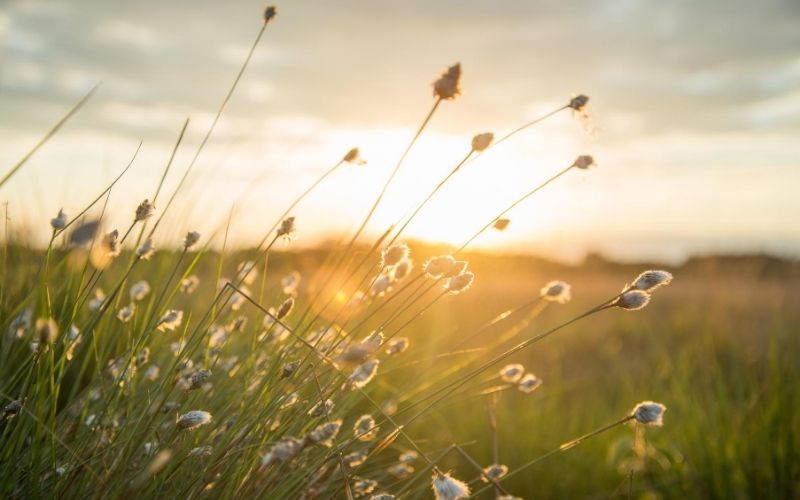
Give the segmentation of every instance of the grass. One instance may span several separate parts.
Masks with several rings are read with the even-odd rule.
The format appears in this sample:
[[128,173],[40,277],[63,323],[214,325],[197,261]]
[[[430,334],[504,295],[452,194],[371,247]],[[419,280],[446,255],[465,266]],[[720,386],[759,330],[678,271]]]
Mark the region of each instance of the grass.
[[[646,265],[628,266],[592,259],[574,268],[532,257],[471,254],[469,244],[524,201],[571,171],[593,165],[591,156],[581,156],[495,214],[463,244],[444,249],[415,244],[407,257],[402,232],[440,187],[476,156],[564,109],[583,113],[588,98],[583,95],[494,141],[484,134],[422,203],[372,241],[365,241],[368,225],[405,158],[443,103],[459,94],[460,65],[451,66],[434,84],[434,103],[353,234],[342,236],[343,244],[302,252],[276,251],[274,244],[293,235],[292,209],[337,169],[360,160],[353,149],[291,203],[254,250],[230,250],[226,225],[180,249],[143,250],[171,229],[159,225],[210,138],[275,13],[271,10],[175,191],[161,194],[186,130],[185,122],[152,199],[162,208],[153,218],[147,209],[119,233],[102,230],[102,216],[113,207],[113,189],[133,162],[75,218],[54,221],[49,245],[44,250],[7,237],[3,246],[0,363],[0,498],[137,496],[167,498],[366,498],[381,491],[403,499],[430,495],[432,479],[437,499],[462,498],[469,487],[475,496],[616,497],[793,497],[800,483],[795,386],[798,350],[797,263],[759,257],[696,259],[675,270],[676,284],[657,291],[644,311],[625,311],[623,305],[632,297],[649,298],[652,290],[632,283]],[[544,383],[527,392],[497,375],[506,363],[519,363]],[[574,299],[561,304],[543,299],[541,287],[553,278],[571,283]],[[667,405],[664,428],[631,409],[647,399]],[[445,261],[450,277],[426,271],[426,260],[448,254],[465,262]],[[3,178],[9,180],[69,117],[72,111]],[[134,299],[128,290],[144,279],[150,292]],[[188,293],[182,283],[195,276],[199,287]],[[408,349],[393,354],[386,349],[403,340]],[[298,270],[301,282],[285,283],[283,279]],[[353,429],[368,414],[374,425]],[[481,472],[494,463],[499,475]],[[415,457],[400,464],[401,452]]]

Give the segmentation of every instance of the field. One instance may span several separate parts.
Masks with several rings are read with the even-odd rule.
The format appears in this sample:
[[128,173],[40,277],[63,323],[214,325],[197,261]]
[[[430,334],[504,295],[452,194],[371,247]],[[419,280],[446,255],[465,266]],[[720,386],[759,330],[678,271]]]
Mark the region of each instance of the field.
[[[294,180],[294,165],[264,154],[263,134],[272,122],[248,122],[252,128],[219,127],[251,64],[310,66],[302,51],[254,56],[277,16],[275,7],[262,10],[250,45],[219,52],[239,68],[215,112],[179,129],[162,164],[140,144],[126,165],[108,161],[109,179],[89,167],[85,190],[78,175],[62,184],[42,166],[79,161],[55,152],[33,167],[65,126],[102,90],[92,87],[1,175],[0,193],[5,201],[0,270],[0,498],[248,498],[313,499],[614,498],[795,498],[800,496],[800,308],[800,262],[763,254],[727,255],[728,250],[768,240],[786,251],[793,243],[784,199],[768,225],[762,211],[750,211],[740,225],[727,210],[718,229],[685,203],[683,177],[708,206],[704,181],[686,167],[711,157],[674,151],[673,169],[638,164],[641,151],[654,158],[660,154],[619,139],[610,162],[630,164],[594,185],[595,158],[576,149],[583,141],[559,137],[568,122],[595,138],[585,93],[539,102],[528,96],[510,109],[525,122],[453,140],[430,125],[462,95],[462,64],[453,63],[412,93],[424,91],[426,113],[416,125],[361,131],[377,153],[379,166],[368,165],[358,147],[344,148],[323,168],[316,153],[296,161],[310,169]],[[581,264],[567,265],[556,257],[508,252],[526,246],[531,229],[554,235],[552,243],[591,251],[606,239],[633,247],[630,255],[649,255],[648,248],[737,235],[710,255],[691,257],[678,267],[656,262],[617,262],[590,252]],[[538,139],[548,164],[560,157],[556,166],[500,169],[536,150],[522,147],[464,174],[467,166],[500,144],[561,120]],[[257,150],[258,166],[235,179],[236,153],[211,170],[194,167],[216,140],[215,131]],[[339,140],[347,126],[315,129],[316,120],[298,115],[286,122],[292,134],[320,135],[308,143],[285,141],[280,150]],[[154,54],[163,49],[153,31],[112,22],[94,36],[132,41]],[[150,118],[148,110],[118,104],[85,120]],[[482,119],[503,87],[487,81],[471,111]],[[582,175],[585,183],[556,193],[534,211],[524,203]],[[620,113],[614,126],[629,131],[648,129],[635,113]],[[560,224],[578,216],[585,231],[572,241]],[[245,86],[247,99],[269,99],[271,85]],[[486,234],[517,237],[516,245],[486,244]],[[774,185],[752,186],[754,208]],[[656,191],[676,206],[649,206]],[[43,221],[44,203],[65,207]],[[604,218],[594,213],[605,204],[620,212]],[[133,205],[125,196],[145,191],[149,197]],[[103,146],[99,140],[71,145],[72,150]],[[296,93],[305,97],[309,78],[305,73]],[[682,86],[705,90],[706,77]],[[268,183],[282,203],[258,190]],[[261,206],[243,203],[255,192]],[[648,143],[669,148],[664,136]],[[463,151],[450,159],[451,141]],[[507,77],[483,71],[500,83]],[[515,17],[511,8],[500,28]],[[0,30],[9,24],[0,11]]]
[[[508,359],[520,363],[545,382],[528,395],[495,376],[501,364],[454,391],[404,430],[426,455],[439,458],[437,466],[467,481],[480,476],[457,450],[437,456],[455,443],[484,467],[496,461],[515,469],[575,438],[620,419],[637,401],[651,399],[667,405],[663,428],[624,424],[535,464],[501,483],[519,497],[590,498],[624,497],[789,498],[798,491],[798,473],[797,357],[800,347],[798,337],[798,266],[794,263],[763,257],[711,257],[692,260],[674,271],[675,282],[662,290],[643,311],[606,310],[573,324]],[[320,464],[307,457],[290,472],[301,476],[286,483],[256,475],[258,460],[281,433],[313,427],[317,419],[302,417],[316,398],[308,380],[296,387],[305,405],[298,422],[270,412],[275,393],[253,400],[255,382],[281,371],[273,355],[289,351],[267,341],[256,342],[265,313],[246,302],[238,311],[226,310],[217,322],[225,325],[241,315],[250,319],[243,330],[234,332],[219,358],[238,357],[223,369],[213,367],[209,385],[190,393],[173,386],[168,399],[176,398],[184,408],[209,411],[217,424],[174,435],[176,413],[160,416],[151,407],[161,402],[164,375],[152,382],[141,378],[145,365],[127,379],[94,366],[90,384],[76,391],[77,403],[64,399],[75,391],[76,377],[66,369],[58,405],[49,400],[36,419],[24,412],[3,422],[3,471],[5,494],[17,497],[50,491],[72,497],[78,489],[96,493],[95,480],[105,481],[103,491],[139,490],[156,496],[252,494],[256,484],[269,496],[298,495]],[[411,344],[403,354],[385,360],[369,388],[369,399],[345,392],[330,414],[350,425],[359,414],[376,412],[370,400],[402,423],[410,416],[403,408],[508,346],[542,332],[611,297],[647,265],[618,265],[596,258],[576,267],[529,257],[466,254],[477,281],[466,293],[443,297],[423,312],[423,299],[386,325],[384,315],[363,325],[364,332],[382,326],[387,333],[400,326]],[[232,275],[250,253],[226,256],[209,253],[184,256],[181,262],[197,262],[194,272],[202,283],[192,295],[176,294],[173,303],[190,323],[199,320],[214,297],[216,274]],[[430,473],[399,480],[386,473],[410,443],[397,438],[358,469],[359,476],[377,479],[380,488],[426,496]],[[139,315],[155,307],[156,285],[127,324],[112,317],[98,324],[99,359],[116,359],[136,332],[146,332]],[[269,262],[263,304],[279,306],[282,294],[274,284],[294,269],[310,277],[328,252],[321,250],[297,253],[276,253]],[[31,370],[31,350],[8,334],[3,345],[3,396]],[[572,301],[528,306],[488,329],[481,327],[504,311],[532,302],[545,282],[558,277],[572,284]],[[34,271],[41,255],[27,248],[8,248],[6,284]],[[152,335],[149,363],[167,368],[174,359],[169,346],[180,337],[181,328]],[[168,277],[180,254],[164,253],[138,267],[128,278],[131,283],[145,277]],[[321,497],[344,495],[340,477],[330,471],[318,485]],[[148,471],[156,451],[144,452],[141,447],[154,442],[171,457],[165,471]],[[72,284],[58,279],[51,296],[56,311],[70,306],[59,298]],[[219,427],[237,413],[246,417],[255,430],[231,424],[230,439]],[[52,407],[56,442],[36,424]],[[108,271],[96,285],[109,291],[121,276]],[[436,249],[415,245],[411,254],[419,259],[434,255]],[[25,287],[5,286],[4,302],[25,293]],[[21,443],[17,427],[24,424],[38,441]],[[211,445],[210,455],[186,458],[191,449]],[[323,388],[333,380],[330,370],[321,370],[318,380]],[[64,271],[75,264],[65,254],[58,257]],[[103,395],[97,402],[86,400],[90,388]],[[87,421],[91,415],[113,423],[99,426]],[[256,357],[261,364],[252,377],[245,377]],[[489,425],[489,407],[496,417],[496,434]],[[299,298],[318,292],[300,285]],[[399,308],[399,301],[387,301],[387,309]],[[225,473],[212,480],[215,466]],[[485,484],[472,480],[473,490]]]

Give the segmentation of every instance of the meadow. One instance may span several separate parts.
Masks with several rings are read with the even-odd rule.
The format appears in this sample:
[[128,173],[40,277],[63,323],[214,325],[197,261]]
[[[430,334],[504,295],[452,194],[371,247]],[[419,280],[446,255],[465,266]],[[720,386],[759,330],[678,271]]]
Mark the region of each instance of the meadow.
[[[357,148],[350,149],[275,220],[264,222],[264,238],[256,248],[240,249],[227,241],[228,226],[209,236],[163,222],[209,139],[276,10],[267,8],[261,30],[191,161],[181,172],[170,156],[152,196],[134,207],[116,207],[114,195],[128,168],[78,213],[60,212],[37,228],[5,228],[0,296],[0,498],[373,498],[591,498],[792,498],[800,491],[798,391],[800,264],[760,255],[696,257],[675,268],[654,263],[621,264],[593,255],[577,266],[540,257],[471,251],[470,244],[487,231],[504,231],[522,203],[569,172],[594,168],[594,158],[583,154],[513,200],[461,245],[439,246],[407,239],[404,230],[464,164],[559,112],[585,117],[589,96],[569,96],[561,106],[501,137],[485,132],[464,141],[468,154],[408,213],[376,236],[366,229],[392,181],[440,105],[460,95],[461,65],[450,65],[433,83],[432,106],[383,185],[369,191],[373,204],[353,233],[312,249],[293,249],[296,206],[340,167],[363,163]],[[91,92],[0,180],[2,189],[91,96]],[[105,225],[107,211],[130,213],[129,226],[114,228]],[[51,234],[46,248],[30,243],[22,229]],[[163,181],[178,168],[180,180],[170,193]]]

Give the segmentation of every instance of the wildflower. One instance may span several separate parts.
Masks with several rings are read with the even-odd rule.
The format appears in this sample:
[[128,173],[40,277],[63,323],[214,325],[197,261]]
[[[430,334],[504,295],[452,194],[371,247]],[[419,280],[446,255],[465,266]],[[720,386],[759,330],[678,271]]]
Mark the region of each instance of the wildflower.
[[372,479],[368,479],[358,478],[352,485],[352,493],[357,496],[361,496],[366,495],[372,492],[377,487],[378,483]]
[[316,403],[308,412],[308,415],[312,417],[316,417],[329,414],[332,409],[333,409],[334,405],[333,400],[327,399],[323,402],[321,401]]
[[133,301],[139,301],[145,298],[150,291],[150,287],[147,281],[141,280],[132,285],[130,289],[130,296]]
[[158,325],[158,329],[162,331],[169,330],[171,331],[176,329],[181,324],[183,316],[183,311],[179,310],[170,309],[163,315],[159,321]]
[[188,249],[195,245],[199,241],[201,234],[195,231],[191,231],[186,234],[183,244],[184,249]]
[[673,278],[672,274],[666,271],[660,270],[650,270],[644,272],[639,275],[632,286],[632,288],[646,292],[651,292],[661,286],[664,286],[670,284]]
[[374,331],[360,342],[360,343],[349,346],[347,350],[340,356],[340,360],[348,362],[360,362],[365,360],[379,349],[383,343],[383,334],[379,331]]
[[341,427],[342,421],[338,419],[333,421],[324,423],[318,426],[308,434],[307,439],[311,442],[328,447],[332,447],[334,439],[338,433]]
[[200,388],[203,384],[211,375],[211,370],[202,369],[194,372],[187,378],[188,385],[187,390],[194,390]]
[[193,429],[209,423],[212,419],[211,414],[205,411],[195,410],[194,411],[190,411],[179,417],[176,424],[179,430],[184,430]]
[[180,289],[182,293],[190,294],[195,291],[199,284],[199,278],[193,274],[182,280],[180,285]]
[[391,289],[391,284],[392,280],[390,276],[386,274],[382,274],[374,281],[371,287],[370,291],[370,295],[379,297],[383,295]]
[[521,379],[525,369],[522,364],[508,364],[502,368],[499,372],[502,380],[506,382],[513,383],[517,383]]
[[136,250],[136,254],[140,259],[147,260],[154,254],[155,250],[153,243],[152,238],[147,238]]
[[393,279],[398,282],[408,276],[411,272],[413,268],[413,264],[412,260],[408,258],[404,258],[395,266],[393,274]]
[[578,156],[572,165],[574,167],[585,170],[596,165],[593,157],[589,155],[582,155]]
[[377,436],[379,429],[374,418],[368,414],[360,416],[354,425],[353,431],[356,438],[361,441],[371,441]]
[[409,464],[413,463],[418,459],[419,455],[416,451],[412,450],[407,450],[399,455],[398,459],[400,463]]
[[409,339],[404,337],[393,339],[388,343],[386,351],[385,351],[387,355],[395,355],[401,353],[407,349],[409,344]]
[[193,448],[189,451],[188,456],[193,457],[206,457],[212,454],[213,449],[210,445],[206,445]]
[[136,366],[141,366],[145,365],[149,361],[150,351],[150,347],[144,347],[140,352],[136,358]]
[[369,452],[368,450],[360,450],[358,451],[352,452],[342,457],[345,465],[351,468],[357,467],[363,464],[366,460],[368,458]]
[[155,211],[155,205],[151,203],[147,198],[144,201],[140,203],[136,210],[135,215],[135,222],[143,221],[153,216]]
[[638,422],[646,425],[663,426],[663,415],[666,410],[666,406],[657,402],[645,401],[636,405],[630,415]]
[[522,392],[527,394],[532,392],[539,387],[543,383],[542,380],[537,377],[531,373],[526,373],[518,383],[518,389]]
[[382,254],[382,262],[381,267],[393,266],[397,264],[402,260],[408,257],[410,251],[408,246],[403,243],[396,244],[384,250]]
[[458,62],[454,65],[449,67],[446,72],[441,75],[440,78],[433,83],[434,97],[445,100],[452,100],[461,93],[459,82],[461,74],[461,67]]
[[650,295],[646,292],[639,290],[630,290],[622,293],[615,301],[611,303],[611,307],[619,307],[623,309],[632,311],[642,309],[649,303]]
[[354,387],[358,388],[362,388],[372,380],[376,374],[380,361],[376,359],[367,361],[355,368],[352,374],[350,375],[349,380]]
[[59,211],[56,217],[50,220],[50,224],[52,228],[56,231],[61,230],[65,228],[67,223],[67,217],[62,207]]
[[360,150],[356,147],[348,151],[342,160],[344,162],[359,165],[363,165],[367,163],[360,155]]
[[9,420],[15,417],[22,409],[22,401],[18,399],[10,402],[4,406],[2,413],[2,418],[0,418],[0,421]]
[[474,274],[471,272],[466,272],[449,278],[444,287],[446,291],[452,294],[458,294],[464,291],[470,287],[474,279]]
[[483,469],[483,474],[481,480],[488,483],[491,480],[497,481],[499,479],[505,476],[508,472],[508,467],[504,465],[500,464],[493,464]]
[[293,271],[281,279],[281,284],[282,290],[285,295],[294,295],[296,292],[298,287],[301,280],[301,274],[297,271]]
[[430,258],[424,265],[424,271],[430,278],[439,278],[450,272],[455,265],[455,259],[449,255]]
[[589,100],[588,96],[581,94],[573,97],[569,102],[568,106],[575,111],[583,112]]
[[289,297],[284,301],[278,309],[275,315],[278,320],[282,319],[288,315],[294,307],[295,301],[293,297]]
[[494,134],[490,132],[475,135],[472,139],[471,144],[473,151],[477,152],[481,152],[488,148],[491,144],[494,138]]
[[415,472],[415,468],[409,464],[401,462],[402,463],[395,464],[391,466],[386,471],[391,475],[399,479],[402,479],[408,477]]
[[268,466],[274,463],[287,461],[293,458],[303,450],[304,442],[294,437],[289,436],[280,440],[273,445],[269,452],[262,457],[261,464],[263,466]]
[[276,7],[272,6],[270,6],[265,9],[264,16],[264,21],[266,25],[268,23],[275,18],[277,14]]
[[91,311],[95,312],[100,310],[100,309],[106,301],[106,297],[103,290],[100,288],[96,288],[94,291],[94,297],[88,301],[88,307]]
[[571,299],[571,289],[570,285],[562,281],[550,281],[541,289],[540,294],[544,300],[556,302],[563,304],[567,302]]
[[433,476],[432,487],[436,500],[456,500],[468,497],[470,494],[470,490],[467,484],[454,478],[448,474],[435,470]]
[[499,231],[503,231],[508,227],[510,223],[510,219],[506,218],[502,218],[496,220],[493,225],[493,228]]
[[30,308],[26,308],[18,315],[13,319],[9,326],[8,333],[11,337],[22,338],[25,334],[27,329],[31,328],[32,316],[32,311]]
[[282,221],[280,226],[277,231],[277,237],[284,237],[286,240],[290,239],[292,235],[295,231],[295,217],[291,216]]
[[50,317],[47,318],[43,318],[37,319],[35,326],[36,336],[39,342],[46,344],[51,344],[58,338],[58,326],[54,319]]

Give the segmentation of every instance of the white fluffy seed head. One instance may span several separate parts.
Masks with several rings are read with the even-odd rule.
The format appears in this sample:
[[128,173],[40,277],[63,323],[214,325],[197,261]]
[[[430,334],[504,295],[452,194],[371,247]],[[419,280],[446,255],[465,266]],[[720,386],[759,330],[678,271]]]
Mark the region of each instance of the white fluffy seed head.
[[354,387],[361,388],[368,384],[373,379],[377,372],[380,361],[376,359],[369,360],[356,367],[351,375],[350,374],[349,380]]
[[195,245],[199,241],[200,237],[200,233],[196,231],[191,231],[186,234],[184,240],[183,245],[185,249],[188,249]]
[[393,339],[388,342],[386,350],[386,354],[390,356],[402,353],[408,348],[409,344],[409,339],[405,337],[402,337]]
[[643,291],[634,289],[625,292],[612,303],[612,306],[618,307],[630,311],[638,310],[643,308],[650,302],[650,294]]
[[438,471],[434,471],[433,475],[432,486],[436,500],[458,500],[470,496],[470,490],[467,484],[447,474]]
[[499,372],[501,379],[506,382],[513,383],[517,383],[522,377],[524,373],[525,369],[522,364],[508,364],[502,368]]
[[570,285],[563,281],[551,281],[540,290],[541,296],[544,300],[557,302],[561,304],[568,302],[571,298],[571,289]]
[[471,144],[472,149],[476,152],[481,152],[488,148],[491,144],[494,138],[494,134],[490,132],[475,135],[472,139]]
[[379,427],[376,424],[376,420],[370,415],[366,414],[359,417],[357,421],[355,422],[353,431],[355,436],[358,440],[366,442],[375,439],[379,431]]
[[490,479],[496,481],[501,478],[505,476],[508,472],[508,466],[501,464],[493,464],[488,466],[483,469],[483,474],[481,478],[482,481],[488,483]]
[[291,312],[293,308],[295,303],[295,299],[293,297],[289,297],[284,301],[278,309],[275,315],[278,320],[280,320],[284,318]]
[[268,453],[263,456],[261,462],[262,466],[267,466],[275,463],[289,461],[302,451],[303,447],[303,443],[302,440],[290,436],[285,438],[284,438],[274,444]]
[[590,168],[596,165],[594,158],[590,155],[582,155],[578,156],[572,165],[574,167],[585,170]]
[[532,373],[526,373],[518,383],[518,389],[522,392],[527,394],[532,392],[542,385],[543,381]]
[[136,249],[136,254],[140,259],[147,260],[154,254],[155,250],[152,238],[148,238]]
[[180,285],[180,289],[182,293],[190,294],[194,292],[197,288],[199,284],[199,278],[194,275],[190,275],[182,280]]
[[183,316],[183,311],[181,310],[170,309],[165,313],[159,321],[158,329],[162,331],[169,330],[171,331],[176,329],[181,324]]
[[348,151],[343,158],[342,161],[346,163],[354,164],[359,165],[363,165],[367,163],[360,155],[359,148],[355,147]]
[[283,220],[280,226],[277,231],[277,237],[282,237],[285,239],[290,239],[296,229],[295,224],[295,217],[291,216]]
[[445,100],[451,100],[458,96],[461,92],[460,84],[461,70],[460,62],[454,65],[449,67],[446,72],[441,75],[433,84],[433,93],[435,97]]
[[426,275],[432,278],[439,278],[450,272],[454,266],[456,261],[451,255],[447,255],[430,258],[424,265],[424,271]]
[[582,94],[572,97],[569,103],[569,107],[575,111],[583,112],[589,100],[588,96]]
[[673,278],[672,274],[666,271],[660,270],[649,270],[642,273],[637,277],[632,286],[635,289],[647,292],[651,292],[661,286],[664,286],[670,284]]
[[117,314],[117,319],[123,323],[127,323],[133,316],[135,312],[135,308],[136,308],[134,303],[130,303],[119,310]]
[[153,216],[155,211],[155,205],[146,198],[137,208],[135,214],[135,222],[143,221]]
[[449,278],[444,287],[446,291],[452,294],[458,294],[468,289],[474,280],[474,274],[471,272],[466,272]]
[[64,209],[60,209],[56,217],[51,219],[50,223],[51,227],[55,230],[61,230],[65,228],[67,223],[67,216],[63,210]]
[[140,280],[132,285],[129,292],[130,296],[133,301],[139,301],[145,298],[149,293],[151,289],[148,282],[144,280]]
[[181,415],[178,419],[176,424],[178,429],[183,430],[193,429],[209,423],[211,422],[212,418],[211,414],[209,412],[197,410],[193,410]]
[[333,446],[333,441],[341,428],[342,420],[338,419],[331,422],[327,422],[319,425],[313,430],[307,436],[310,441],[314,443],[329,447]]
[[410,252],[409,247],[404,243],[398,243],[400,244],[395,244],[385,249],[382,254],[382,266],[394,266],[404,259],[407,258]]
[[52,344],[57,339],[59,332],[58,325],[52,317],[37,319],[35,326],[36,336],[39,342],[43,344]]
[[649,401],[645,401],[637,404],[631,412],[631,416],[638,422],[646,425],[661,426],[663,425],[663,416],[666,410],[666,406],[660,403]]

